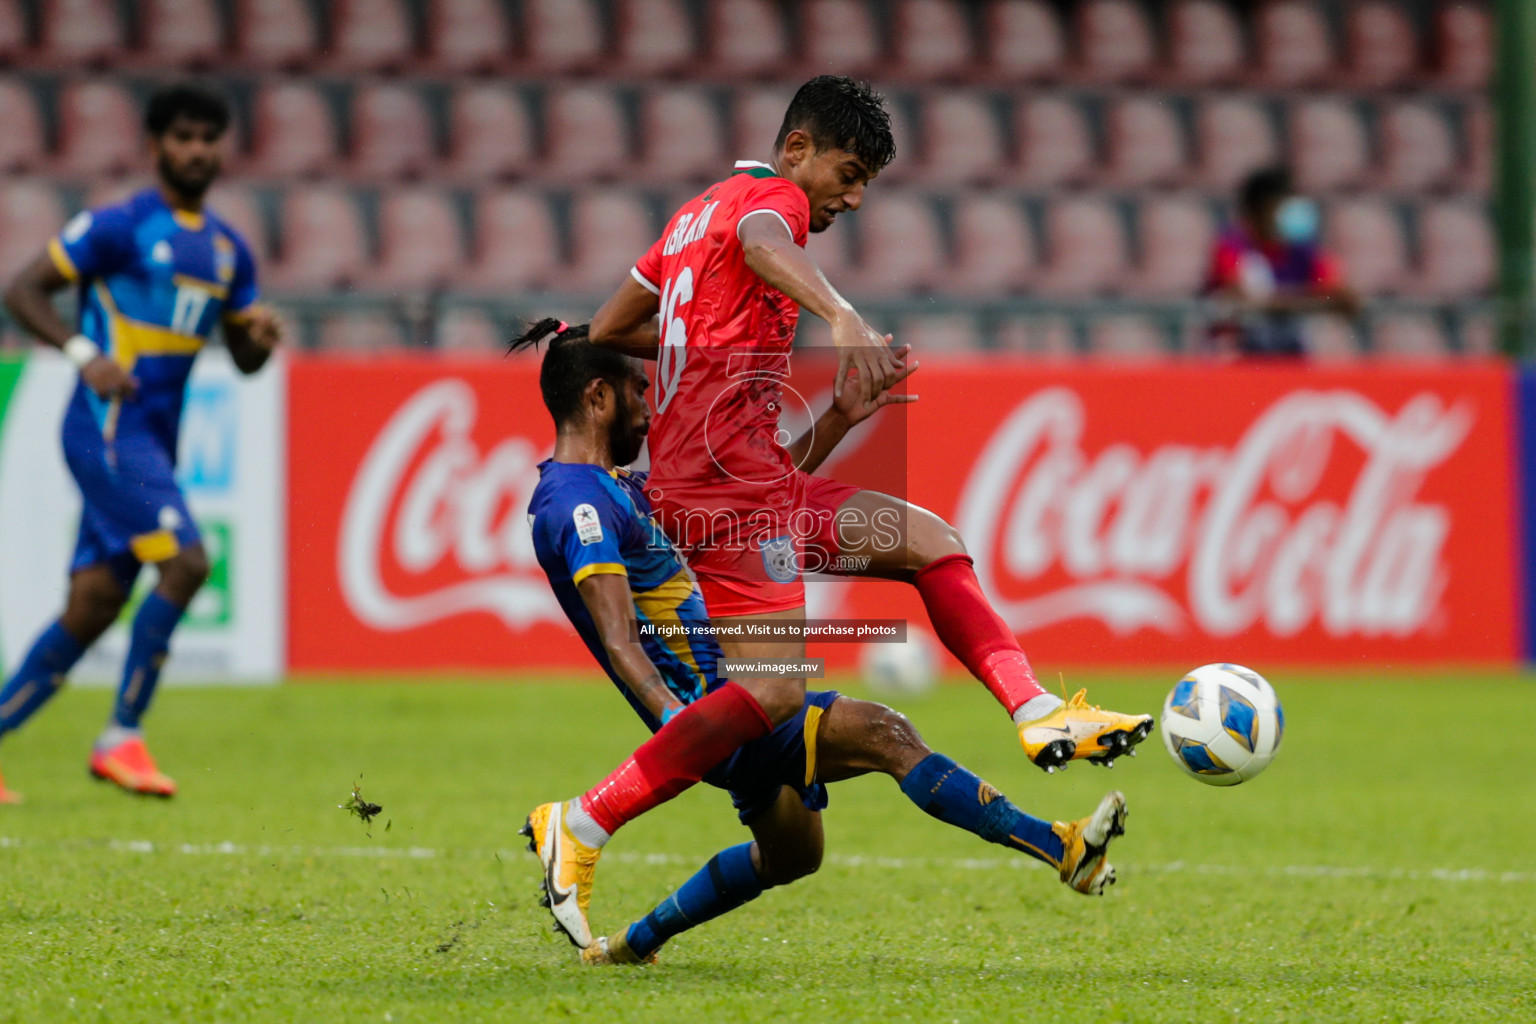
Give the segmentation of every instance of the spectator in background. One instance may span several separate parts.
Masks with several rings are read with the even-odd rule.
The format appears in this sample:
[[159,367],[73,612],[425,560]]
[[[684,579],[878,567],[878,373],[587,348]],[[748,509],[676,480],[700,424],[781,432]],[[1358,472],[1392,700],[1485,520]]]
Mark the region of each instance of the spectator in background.
[[1211,325],[1208,340],[1217,351],[1264,357],[1298,357],[1306,354],[1304,315],[1330,313],[1353,317],[1358,313],[1359,301],[1342,280],[1337,260],[1322,249],[1318,240],[1319,214],[1316,202],[1295,192],[1290,173],[1281,167],[1254,172],[1239,190],[1237,222],[1219,236],[1213,255],[1207,295],[1220,301],[1221,312]]

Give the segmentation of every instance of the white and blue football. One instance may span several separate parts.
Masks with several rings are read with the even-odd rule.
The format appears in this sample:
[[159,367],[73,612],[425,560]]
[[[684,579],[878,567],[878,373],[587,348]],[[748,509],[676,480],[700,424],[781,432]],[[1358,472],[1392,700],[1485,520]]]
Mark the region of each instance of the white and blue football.
[[1253,778],[1265,769],[1275,756],[1284,732],[1284,714],[1273,687],[1258,673],[1239,665],[1226,663],[1201,666],[1187,674],[1171,691],[1162,709],[1160,729],[1166,749],[1179,767],[1199,781],[1214,786],[1232,786]]

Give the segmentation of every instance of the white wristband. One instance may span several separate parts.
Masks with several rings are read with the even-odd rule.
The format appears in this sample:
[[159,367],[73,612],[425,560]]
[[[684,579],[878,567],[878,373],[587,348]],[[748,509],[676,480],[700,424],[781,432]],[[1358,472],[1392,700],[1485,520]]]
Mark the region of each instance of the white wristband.
[[61,347],[65,356],[81,370],[101,354],[101,349],[96,343],[86,336],[77,334],[66,341]]

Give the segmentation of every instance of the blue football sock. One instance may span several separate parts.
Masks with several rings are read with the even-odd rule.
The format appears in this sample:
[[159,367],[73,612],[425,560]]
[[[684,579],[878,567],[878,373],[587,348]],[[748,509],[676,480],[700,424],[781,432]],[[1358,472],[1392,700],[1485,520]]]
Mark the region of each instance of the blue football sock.
[[55,694],[62,685],[66,676],[86,650],[60,623],[56,622],[47,628],[30,649],[14,674],[0,691],[0,735],[16,729]]
[[901,783],[901,789],[920,809],[947,823],[971,832],[988,841],[1021,851],[1058,868],[1064,851],[1062,842],[1047,822],[1022,812],[1000,793],[973,773],[942,754],[933,753],[917,764]]
[[644,959],[671,937],[730,911],[757,897],[766,889],[751,862],[751,843],[743,843],[720,852],[678,890],[628,929],[627,942],[633,952]]
[[113,724],[125,729],[137,729],[142,716],[150,704],[168,653],[171,634],[183,615],[183,610],[157,592],[151,592],[143,601],[133,620],[130,645],[124,668],[123,677],[113,715]]

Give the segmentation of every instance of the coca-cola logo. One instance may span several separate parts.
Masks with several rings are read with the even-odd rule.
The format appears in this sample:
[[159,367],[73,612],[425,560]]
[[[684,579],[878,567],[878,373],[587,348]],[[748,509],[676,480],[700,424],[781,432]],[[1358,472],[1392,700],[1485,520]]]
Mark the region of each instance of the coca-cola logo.
[[475,390],[460,379],[445,379],[429,385],[403,403],[373,441],[353,481],[343,513],[338,548],[338,574],[348,606],[361,621],[378,630],[399,632],[472,611],[493,613],[511,628],[524,628],[539,621],[564,622],[561,611],[538,567],[526,518],[529,497],[538,482],[539,451],[525,438],[508,436],[483,453],[472,436],[479,411]]
[[[956,524],[975,558],[979,578],[1010,625],[1020,632],[1074,619],[1098,619],[1120,635],[1146,628],[1173,635],[1194,629],[1212,636],[1230,636],[1260,625],[1275,636],[1289,637],[1315,625],[1332,637],[1408,636],[1431,624],[1449,578],[1443,550],[1452,524],[1448,508],[1419,498],[1425,476],[1451,456],[1466,438],[1475,416],[1466,402],[1450,404],[1434,393],[1418,393],[1393,414],[1353,390],[1295,391],[1266,408],[1231,447],[1166,444],[1146,452],[1119,442],[1092,454],[1084,449],[1086,412],[1081,398],[1068,388],[1048,388],[1022,402],[995,431],[970,474],[960,498]],[[1354,476],[1341,486],[1338,473],[1347,465]]]

